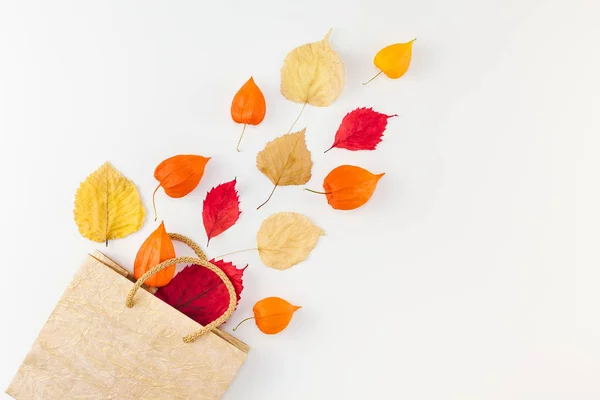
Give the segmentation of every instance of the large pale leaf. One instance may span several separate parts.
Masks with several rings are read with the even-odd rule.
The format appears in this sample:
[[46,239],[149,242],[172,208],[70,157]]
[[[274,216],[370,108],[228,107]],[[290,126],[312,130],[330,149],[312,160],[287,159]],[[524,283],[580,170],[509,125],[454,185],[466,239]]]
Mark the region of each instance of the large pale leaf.
[[134,184],[118,172],[111,164],[107,162],[85,179],[78,189],[75,198],[74,216],[81,235],[95,242],[108,242],[108,240],[122,238],[139,230],[143,223],[145,216],[145,211],[138,192]]
[[332,49],[329,43],[330,30],[322,41],[307,44],[297,47],[286,56],[281,71],[281,93],[288,99],[296,102],[305,103],[320,107],[329,106],[341,93],[344,86],[345,77],[344,66],[340,58]]
[[260,257],[262,261],[265,265],[276,269],[283,270],[291,267],[305,260],[315,246],[319,236],[324,235],[323,231],[312,223],[308,218],[301,214],[290,212],[282,212],[272,215],[264,220],[257,234],[257,246]]
[[[262,173],[268,177],[274,185],[273,192],[277,186],[296,185],[306,184],[310,180],[312,166],[311,155],[306,145],[305,138],[305,129],[294,133],[284,135],[268,143],[262,151],[257,154],[257,167]],[[261,206],[265,204],[272,197],[270,196]]]

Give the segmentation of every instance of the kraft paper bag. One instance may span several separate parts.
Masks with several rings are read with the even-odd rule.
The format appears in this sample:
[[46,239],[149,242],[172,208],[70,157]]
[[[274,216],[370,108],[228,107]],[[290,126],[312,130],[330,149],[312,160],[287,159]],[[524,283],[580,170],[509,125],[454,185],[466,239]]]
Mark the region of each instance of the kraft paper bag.
[[[222,271],[206,261],[204,254],[195,245],[199,258],[181,257],[163,263],[142,276],[135,284],[127,278],[128,272],[99,252],[88,255],[47,321],[7,390],[8,394],[17,399],[63,400],[68,399],[219,399],[232,381],[246,358],[250,347],[224,332],[215,328],[235,310],[235,293],[230,281]],[[211,269],[221,277],[232,294],[230,307],[220,319],[204,327],[145,290],[137,290],[147,278],[161,269],[176,262],[195,263]],[[187,238],[172,233],[174,239]]]

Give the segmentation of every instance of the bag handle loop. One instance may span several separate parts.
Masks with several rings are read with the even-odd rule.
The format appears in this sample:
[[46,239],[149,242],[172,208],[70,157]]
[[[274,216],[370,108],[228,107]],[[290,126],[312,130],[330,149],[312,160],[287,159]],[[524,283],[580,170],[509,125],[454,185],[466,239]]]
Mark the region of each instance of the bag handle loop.
[[237,301],[237,296],[232,283],[225,273],[219,268],[208,261],[206,256],[197,244],[190,239],[182,235],[173,233],[169,233],[169,237],[173,240],[185,243],[195,251],[197,257],[178,257],[167,260],[155,266],[149,270],[138,279],[128,293],[126,300],[126,306],[129,308],[133,307],[133,299],[136,293],[146,280],[155,274],[167,267],[179,263],[187,263],[196,264],[206,268],[212,271],[222,280],[226,287],[229,294],[229,305],[226,311],[216,320],[188,335],[183,338],[184,342],[189,343],[193,342],[199,337],[223,324],[232,314],[236,307]]

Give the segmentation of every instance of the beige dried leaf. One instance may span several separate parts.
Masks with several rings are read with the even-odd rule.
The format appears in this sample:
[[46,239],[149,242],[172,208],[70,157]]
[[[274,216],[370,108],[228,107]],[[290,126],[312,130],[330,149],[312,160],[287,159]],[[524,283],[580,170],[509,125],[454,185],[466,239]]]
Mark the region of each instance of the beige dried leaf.
[[307,217],[301,214],[290,212],[281,212],[273,215],[264,220],[257,234],[257,246],[260,257],[262,261],[266,266],[280,270],[289,268],[301,262],[306,259],[315,246],[319,236],[324,235],[323,231],[312,223]]
[[145,211],[135,184],[119,173],[111,164],[107,162],[89,176],[82,182],[75,195],[74,215],[75,221],[82,236],[96,242],[108,242],[108,240],[122,238],[139,230],[143,224],[145,216]]
[[322,41],[307,44],[297,47],[286,56],[281,71],[281,92],[287,99],[301,103],[307,103],[319,107],[329,106],[341,93],[344,86],[345,77],[344,66],[336,52],[332,50],[329,42],[330,30]]
[[260,207],[268,202],[277,186],[298,185],[305,184],[310,180],[312,166],[311,155],[306,145],[305,138],[305,129],[294,133],[287,134],[275,139],[267,144],[264,149],[257,154],[257,168],[270,179],[274,186],[270,196]]

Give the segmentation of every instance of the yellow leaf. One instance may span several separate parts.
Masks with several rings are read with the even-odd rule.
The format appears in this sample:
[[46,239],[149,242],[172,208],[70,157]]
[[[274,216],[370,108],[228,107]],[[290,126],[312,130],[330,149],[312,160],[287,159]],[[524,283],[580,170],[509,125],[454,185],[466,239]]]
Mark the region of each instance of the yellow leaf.
[[331,48],[329,42],[330,30],[323,40],[297,47],[286,56],[281,71],[281,92],[287,99],[297,102],[310,104],[319,107],[329,106],[341,93],[345,82],[344,66],[340,58]]
[[81,235],[95,242],[108,242],[108,240],[122,238],[139,230],[143,223],[145,216],[145,211],[138,192],[134,184],[118,172],[111,164],[107,162],[94,172],[80,185],[75,196],[74,218]]
[[270,179],[274,186],[270,196],[259,208],[268,202],[277,186],[298,185],[304,184],[310,180],[312,164],[311,155],[306,146],[305,137],[305,129],[294,133],[284,135],[268,143],[263,150],[257,154],[257,168]]
[[324,235],[323,231],[312,223],[308,218],[301,214],[290,212],[283,212],[272,215],[264,220],[257,234],[257,246],[260,257],[262,261],[266,266],[280,270],[289,268],[305,260],[315,246],[319,236]]
[[396,43],[383,48],[377,53],[374,59],[374,63],[384,74],[390,78],[395,79],[399,78],[405,74],[409,67],[411,60],[413,42],[417,39],[413,39],[412,41],[405,43]]

